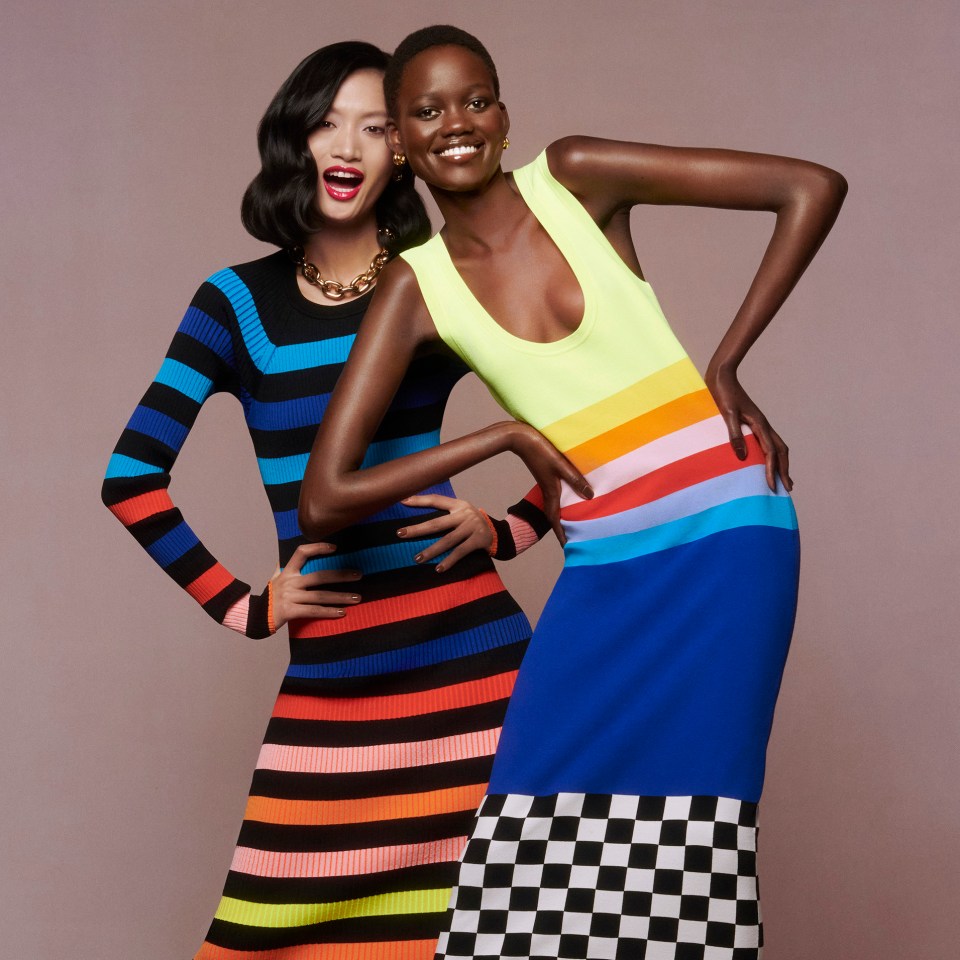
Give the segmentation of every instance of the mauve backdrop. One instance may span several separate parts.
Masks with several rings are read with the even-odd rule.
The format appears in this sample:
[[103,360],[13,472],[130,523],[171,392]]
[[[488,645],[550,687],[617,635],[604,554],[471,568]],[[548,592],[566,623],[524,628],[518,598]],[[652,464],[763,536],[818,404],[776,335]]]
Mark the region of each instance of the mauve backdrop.
[[[851,183],[846,207],[820,254],[742,370],[745,384],[790,444],[805,551],[800,614],[771,744],[761,837],[761,865],[769,960],[913,958],[947,960],[956,956],[960,699],[956,694],[957,457],[954,383],[958,345],[957,6],[952,1],[839,3],[835,0],[620,2],[277,2],[53,3],[7,3],[0,43],[2,196],[4,573],[6,635],[0,693],[3,833],[0,956],[6,960],[165,960],[193,955],[217,906],[268,713],[285,666],[285,640],[248,641],[215,625],[162,573],[98,502],[101,474],[120,429],[153,375],[195,286],[214,269],[268,252],[242,232],[237,213],[242,190],[257,168],[254,129],[271,95],[299,59],[323,43],[360,36],[390,48],[413,27],[451,20],[482,36],[498,63],[512,119],[510,165],[527,162],[552,138],[575,132],[676,144],[728,146],[811,158],[841,170]],[[701,367],[740,302],[774,222],[768,214],[640,208],[633,215],[640,260],[676,329]],[[237,403],[216,397],[204,411],[175,471],[174,498],[216,555],[239,576],[261,586],[275,564],[274,532]],[[532,617],[538,614],[560,560],[556,543],[546,543],[501,571]],[[527,487],[522,467],[504,458],[460,479],[459,490],[498,511]],[[456,391],[446,425],[448,437],[500,416],[476,379]],[[750,583],[728,601],[749,617]]]

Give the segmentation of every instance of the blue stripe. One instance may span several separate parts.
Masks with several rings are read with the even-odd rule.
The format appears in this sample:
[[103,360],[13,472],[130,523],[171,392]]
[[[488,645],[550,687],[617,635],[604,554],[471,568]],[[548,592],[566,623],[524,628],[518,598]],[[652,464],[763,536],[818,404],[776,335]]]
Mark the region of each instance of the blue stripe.
[[213,274],[207,281],[221,291],[227,298],[235,314],[240,332],[250,358],[259,371],[264,372],[275,347],[268,337],[260,319],[252,294],[236,273],[232,269],[228,268]]
[[267,372],[271,374],[284,373],[331,365],[341,365],[345,363],[356,336],[351,334],[345,336],[297,344],[278,346],[272,355]]
[[[320,570],[334,570],[346,568],[356,568],[366,575],[415,566],[414,557],[429,546],[437,542],[438,538],[427,538],[410,542],[398,539],[396,544],[386,544],[364,549],[346,552],[338,552],[332,556],[313,558],[303,565],[302,573],[310,573]],[[430,563],[440,563],[439,557]]]
[[318,426],[329,402],[330,393],[318,395],[277,402],[262,402],[255,399],[250,400],[246,409],[246,419],[249,428],[266,431],[275,431],[310,426]]
[[283,540],[287,540],[300,537],[302,533],[299,527],[298,516],[298,511],[296,508],[291,510],[278,512],[274,512],[274,518],[277,530],[278,539]]
[[526,617],[520,612],[494,622],[409,647],[351,659],[319,664],[291,664],[285,676],[312,679],[328,678],[332,679],[379,675],[425,667],[481,653],[529,638],[530,628]]
[[168,386],[195,401],[202,404],[210,395],[212,391],[212,381],[192,368],[178,361],[168,357],[164,360],[154,381]]
[[169,416],[149,407],[139,405],[135,410],[128,423],[127,428],[157,440],[176,451],[180,450],[188,434],[188,428],[178,421]]
[[225,328],[206,313],[195,306],[190,306],[181,322],[179,331],[204,345],[226,362],[232,363],[233,357],[232,344],[229,333]]
[[169,532],[145,548],[151,557],[162,566],[167,567],[193,547],[199,542],[197,537],[185,522],[181,522]]
[[163,468],[155,465],[146,463],[120,454],[112,454],[105,475],[106,479],[137,477],[165,472]]
[[[360,468],[364,469],[393,460],[408,454],[432,448],[439,443],[439,430],[408,437],[402,437],[371,444]],[[309,455],[305,453],[285,457],[269,458],[258,458],[258,463],[263,481],[266,485],[275,485],[302,481]]]
[[788,497],[768,496],[756,496],[738,499],[684,518],[665,523],[651,529],[621,535],[567,543],[565,547],[565,566],[603,565],[628,560],[694,541],[722,531],[751,526],[765,526],[797,530],[797,521],[792,502]]

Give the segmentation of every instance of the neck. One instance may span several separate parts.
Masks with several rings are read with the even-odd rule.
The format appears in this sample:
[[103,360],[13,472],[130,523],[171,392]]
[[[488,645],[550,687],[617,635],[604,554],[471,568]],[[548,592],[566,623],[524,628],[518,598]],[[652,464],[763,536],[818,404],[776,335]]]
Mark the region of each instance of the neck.
[[519,194],[502,170],[498,169],[488,182],[478,190],[466,192],[445,191],[429,187],[444,220],[443,235],[451,254],[467,255],[496,246],[513,232],[527,215],[528,211]]
[[304,258],[317,266],[324,278],[337,280],[345,284],[366,269],[380,248],[375,217],[371,216],[357,222],[325,224],[319,231],[311,236],[304,245]]

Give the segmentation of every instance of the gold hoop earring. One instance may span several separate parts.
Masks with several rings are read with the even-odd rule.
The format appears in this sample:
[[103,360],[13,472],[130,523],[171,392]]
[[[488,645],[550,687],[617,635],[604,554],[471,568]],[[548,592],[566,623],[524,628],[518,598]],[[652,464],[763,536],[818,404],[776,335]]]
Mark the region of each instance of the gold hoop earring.
[[509,138],[505,136],[502,145],[502,149],[505,150],[509,148],[510,144]]

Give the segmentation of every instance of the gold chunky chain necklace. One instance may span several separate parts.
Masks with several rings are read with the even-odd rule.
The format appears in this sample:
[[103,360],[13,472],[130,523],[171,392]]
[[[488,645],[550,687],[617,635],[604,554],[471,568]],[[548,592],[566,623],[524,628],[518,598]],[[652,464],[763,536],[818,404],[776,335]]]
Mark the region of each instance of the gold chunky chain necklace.
[[323,278],[318,268],[314,263],[306,261],[303,248],[298,247],[291,251],[291,255],[301,274],[307,282],[319,288],[326,297],[338,301],[348,294],[360,295],[370,289],[390,256],[386,249],[382,247],[373,259],[366,271],[358,275],[348,284],[343,284],[338,281]]

